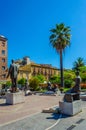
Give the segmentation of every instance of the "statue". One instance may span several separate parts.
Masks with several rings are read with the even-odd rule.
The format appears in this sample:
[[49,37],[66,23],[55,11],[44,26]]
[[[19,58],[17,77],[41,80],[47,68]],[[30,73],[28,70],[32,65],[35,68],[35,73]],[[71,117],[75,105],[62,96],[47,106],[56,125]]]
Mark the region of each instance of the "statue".
[[81,89],[80,85],[81,81],[81,77],[79,75],[79,71],[77,71],[76,74],[75,83],[74,87],[70,89],[70,90],[66,92],[63,98],[63,100],[67,102],[71,102],[75,100],[80,100],[80,93]]
[[27,77],[25,81],[25,86],[24,90],[27,91],[29,88],[29,83]]
[[80,85],[81,81],[81,78],[79,74],[79,71],[76,72],[75,84],[73,88],[72,88],[70,92],[73,93],[80,93],[81,89]]
[[7,79],[10,75],[12,86],[11,85],[12,90],[11,91],[12,93],[17,91],[17,82],[18,68],[17,66],[14,62],[14,60],[12,60],[12,65],[11,63],[9,69],[7,77]]

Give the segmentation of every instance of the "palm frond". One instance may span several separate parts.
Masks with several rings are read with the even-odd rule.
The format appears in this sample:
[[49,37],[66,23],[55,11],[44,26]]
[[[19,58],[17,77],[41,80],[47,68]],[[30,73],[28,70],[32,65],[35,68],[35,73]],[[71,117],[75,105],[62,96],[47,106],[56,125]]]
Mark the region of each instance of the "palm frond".
[[50,36],[50,39],[54,39],[56,36],[57,35],[53,34]]
[[56,24],[56,28],[51,30],[50,30],[52,34],[51,34],[50,38],[50,42],[55,49],[56,47],[56,50],[63,49],[67,46],[71,45],[70,44],[70,40],[71,36],[69,32],[70,32],[70,27],[65,27],[64,23],[60,23],[62,24]]
[[65,27],[64,30],[65,33],[67,33],[71,31],[70,28],[71,27]]
[[56,33],[56,29],[51,29],[50,32],[55,33]]

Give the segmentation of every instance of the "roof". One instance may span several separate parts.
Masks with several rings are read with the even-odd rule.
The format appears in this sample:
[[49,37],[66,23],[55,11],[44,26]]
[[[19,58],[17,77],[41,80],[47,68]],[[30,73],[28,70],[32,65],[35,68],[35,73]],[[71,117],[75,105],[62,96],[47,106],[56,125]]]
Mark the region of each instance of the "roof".
[[26,71],[30,72],[31,70],[31,66],[29,65],[23,65],[25,66],[20,66],[19,71]]
[[32,62],[31,61],[31,66],[38,66],[44,68],[50,68],[58,70],[57,69],[57,68],[52,66],[51,64],[39,64]]
[[1,35],[0,35],[0,39],[4,40],[2,39],[7,40],[7,39],[5,36]]

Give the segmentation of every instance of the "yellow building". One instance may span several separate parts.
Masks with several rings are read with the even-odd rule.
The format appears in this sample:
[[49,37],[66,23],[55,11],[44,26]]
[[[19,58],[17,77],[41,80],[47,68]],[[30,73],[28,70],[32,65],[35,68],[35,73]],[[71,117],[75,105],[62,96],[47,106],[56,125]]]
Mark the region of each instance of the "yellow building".
[[29,79],[33,76],[35,76],[41,74],[45,76],[47,80],[53,75],[57,75],[59,71],[58,70],[55,66],[54,68],[51,64],[38,64],[30,61],[30,60],[27,56],[26,59],[27,59],[25,63],[27,63],[23,65],[21,64],[25,62],[21,60],[21,62],[19,61],[15,61],[16,63],[20,65],[19,70],[18,79],[23,78],[28,78]]

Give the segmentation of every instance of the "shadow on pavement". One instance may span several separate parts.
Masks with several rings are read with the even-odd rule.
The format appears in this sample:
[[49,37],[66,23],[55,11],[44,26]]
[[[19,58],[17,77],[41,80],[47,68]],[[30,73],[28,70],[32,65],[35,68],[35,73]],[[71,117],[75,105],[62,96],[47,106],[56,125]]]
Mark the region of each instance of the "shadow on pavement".
[[2,103],[1,102],[0,107],[6,106],[10,106],[10,104]]
[[[47,117],[46,119],[51,119],[58,120],[59,119],[61,114],[53,113],[52,112],[51,117]],[[71,117],[71,116],[63,114],[62,114],[61,118],[67,118]]]

